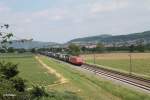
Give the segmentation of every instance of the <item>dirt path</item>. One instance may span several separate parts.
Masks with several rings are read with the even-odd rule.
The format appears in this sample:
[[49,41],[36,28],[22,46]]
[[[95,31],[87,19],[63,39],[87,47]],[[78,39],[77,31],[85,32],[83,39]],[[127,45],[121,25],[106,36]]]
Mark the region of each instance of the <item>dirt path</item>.
[[36,60],[45,68],[47,69],[49,73],[54,74],[58,77],[60,82],[57,84],[63,84],[69,81],[66,79],[59,73],[55,70],[51,68],[51,67],[47,65],[37,56],[35,56]]

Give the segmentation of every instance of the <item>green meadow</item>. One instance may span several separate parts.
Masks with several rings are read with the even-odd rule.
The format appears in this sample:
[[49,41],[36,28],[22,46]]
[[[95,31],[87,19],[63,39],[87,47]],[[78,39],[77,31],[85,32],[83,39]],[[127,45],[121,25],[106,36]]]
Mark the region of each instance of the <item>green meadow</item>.
[[[110,68],[116,70],[124,71],[128,73],[130,72],[130,60],[129,53],[105,53],[101,54],[95,54],[95,64],[102,65],[103,67]],[[132,53],[131,59],[132,73],[147,77],[148,78],[150,78],[150,53]],[[83,55],[84,60],[88,63],[92,63],[93,65],[94,61],[94,56],[93,54],[89,54],[87,55]]]
[[53,87],[50,88],[55,89],[57,89],[61,91],[67,90],[76,92],[77,94],[85,100],[148,100],[150,99],[150,95],[138,92],[124,87],[125,86],[115,84],[110,81],[107,81],[98,77],[94,76],[96,75],[91,74],[81,71],[78,70],[73,68],[74,67],[69,67],[72,65],[62,63],[62,62],[57,61],[53,59],[49,59],[48,57],[40,56],[40,57],[43,61],[44,62],[48,65],[52,67],[52,68],[56,70],[66,78],[70,81],[69,82],[65,84]]
[[25,53],[27,54],[6,54],[0,55],[0,61],[11,62],[18,64],[18,68],[20,72],[20,76],[27,80],[27,83],[29,87],[34,84],[38,84],[41,86],[45,86],[46,89],[50,95],[50,97],[44,98],[42,99],[45,100],[94,100],[150,100],[150,95],[145,93],[134,90],[132,90],[128,88],[123,86],[101,78],[96,76],[93,74],[75,69],[76,68],[71,67],[72,65],[64,63],[61,62],[47,57],[38,55],[38,56],[44,63],[50,67],[55,70],[66,79],[68,80],[68,81],[62,84],[55,84],[58,82],[58,78],[55,75],[48,73],[47,69],[46,69],[35,59],[35,55],[30,53]]
[[0,55],[0,61],[11,62],[15,63],[13,64],[18,64],[18,70],[20,71],[19,76],[25,79],[29,87],[30,86],[36,84],[41,86],[45,86],[50,85],[57,81],[57,77],[54,75],[47,72],[47,70],[42,67],[39,63],[40,62],[37,62],[33,54],[29,53],[25,53],[27,54],[4,54]]

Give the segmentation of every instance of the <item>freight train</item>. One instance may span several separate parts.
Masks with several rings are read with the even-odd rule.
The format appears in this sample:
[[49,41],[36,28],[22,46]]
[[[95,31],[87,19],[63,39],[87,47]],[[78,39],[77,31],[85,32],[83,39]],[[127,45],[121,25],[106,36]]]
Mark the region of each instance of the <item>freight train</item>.
[[39,52],[40,54],[50,57],[64,61],[75,65],[81,66],[83,63],[83,58],[79,56],[74,56],[66,54],[58,53],[51,52],[45,51],[41,52]]

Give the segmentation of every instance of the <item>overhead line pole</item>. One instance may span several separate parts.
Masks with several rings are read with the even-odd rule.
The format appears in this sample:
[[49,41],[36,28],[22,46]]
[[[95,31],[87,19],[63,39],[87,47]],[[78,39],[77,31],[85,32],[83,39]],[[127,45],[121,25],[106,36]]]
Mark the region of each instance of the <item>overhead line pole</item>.
[[129,54],[130,60],[130,75],[132,75],[132,54],[131,53]]
[[96,61],[95,52],[95,47],[93,51],[94,55],[93,54],[94,58],[94,65],[96,63],[95,59]]

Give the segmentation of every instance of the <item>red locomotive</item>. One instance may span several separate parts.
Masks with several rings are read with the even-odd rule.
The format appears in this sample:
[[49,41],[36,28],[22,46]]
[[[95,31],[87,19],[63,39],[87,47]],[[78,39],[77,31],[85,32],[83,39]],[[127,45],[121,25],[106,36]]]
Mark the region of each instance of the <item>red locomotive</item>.
[[81,66],[83,63],[83,58],[82,58],[78,56],[70,56],[69,58],[69,62],[75,65],[77,65]]

